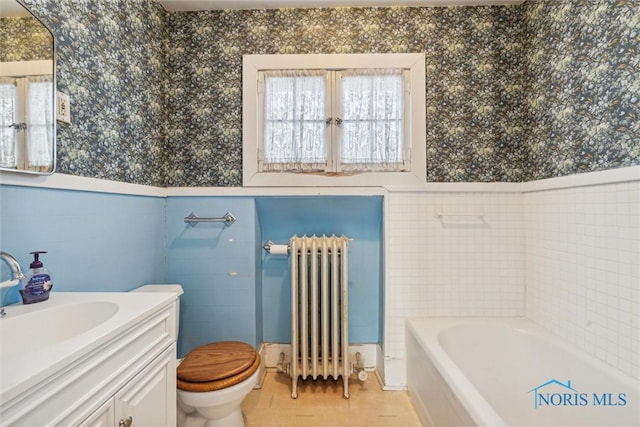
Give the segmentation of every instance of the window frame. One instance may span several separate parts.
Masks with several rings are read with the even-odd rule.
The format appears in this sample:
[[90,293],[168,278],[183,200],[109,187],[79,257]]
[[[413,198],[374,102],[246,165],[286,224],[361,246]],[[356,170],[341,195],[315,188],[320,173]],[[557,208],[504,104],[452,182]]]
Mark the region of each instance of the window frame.
[[[374,186],[397,185],[423,185],[426,181],[426,156],[425,55],[421,53],[407,54],[341,54],[243,55],[243,186],[278,186],[282,187],[315,186]],[[260,135],[264,125],[260,116],[259,73],[263,71],[291,69],[329,69],[333,70],[352,69],[371,69],[374,68],[400,68],[408,70],[408,80],[411,88],[406,104],[411,108],[405,123],[407,132],[404,143],[410,147],[410,170],[399,172],[360,172],[347,174],[284,172],[261,172],[258,167],[259,156],[258,151]]]

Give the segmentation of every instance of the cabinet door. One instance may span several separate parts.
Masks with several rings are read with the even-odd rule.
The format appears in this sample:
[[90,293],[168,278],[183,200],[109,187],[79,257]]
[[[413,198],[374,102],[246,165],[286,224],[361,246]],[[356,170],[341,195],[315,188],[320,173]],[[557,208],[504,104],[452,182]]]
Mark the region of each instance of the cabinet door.
[[101,406],[82,422],[77,427],[111,427],[115,425],[114,421],[115,411],[114,400],[111,398]]
[[130,425],[136,427],[175,427],[176,423],[176,352],[175,343],[164,352],[120,390],[115,396],[115,409],[116,419],[115,425],[119,425],[119,422],[131,421]]

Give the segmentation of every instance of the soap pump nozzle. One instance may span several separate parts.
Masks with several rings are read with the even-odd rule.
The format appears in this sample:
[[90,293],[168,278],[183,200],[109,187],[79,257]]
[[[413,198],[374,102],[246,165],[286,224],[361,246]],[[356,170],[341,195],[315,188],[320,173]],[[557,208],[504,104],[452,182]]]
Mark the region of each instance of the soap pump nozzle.
[[47,253],[47,251],[35,251],[29,253],[34,255],[34,259],[32,263],[31,261],[30,268],[34,269],[43,267],[43,263],[39,260],[39,255],[45,253]]

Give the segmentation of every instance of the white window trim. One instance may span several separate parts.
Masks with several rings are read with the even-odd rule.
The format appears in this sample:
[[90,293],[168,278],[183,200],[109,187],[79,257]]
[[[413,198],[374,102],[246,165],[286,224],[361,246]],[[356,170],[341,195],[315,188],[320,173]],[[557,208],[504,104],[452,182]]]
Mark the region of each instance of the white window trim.
[[[398,185],[424,185],[426,181],[426,126],[425,89],[425,56],[419,52],[409,54],[334,54],[268,55],[244,55],[243,60],[243,186],[274,186],[285,187],[308,186],[375,186]],[[366,172],[350,175],[336,175],[330,176],[306,173],[272,172],[258,172],[258,134],[261,130],[258,103],[258,71],[301,68],[314,69],[375,68],[407,68],[410,72],[411,94],[410,98],[411,112],[409,119],[411,150],[411,170],[406,172]]]
[[5,62],[0,62],[0,76],[5,77],[20,77],[32,75],[51,75],[54,66],[52,60],[39,60],[37,61],[27,61]]

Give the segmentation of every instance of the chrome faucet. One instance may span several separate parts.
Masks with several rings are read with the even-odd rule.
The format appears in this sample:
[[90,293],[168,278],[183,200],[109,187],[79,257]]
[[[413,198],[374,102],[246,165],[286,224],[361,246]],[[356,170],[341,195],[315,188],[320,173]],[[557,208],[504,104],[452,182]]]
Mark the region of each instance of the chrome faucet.
[[[15,257],[8,253],[0,250],[0,257],[11,267],[12,275],[12,279],[0,283],[0,289],[15,286],[20,283],[21,280],[26,279],[22,271],[18,262]],[[6,315],[5,309],[0,306],[0,318]]]

